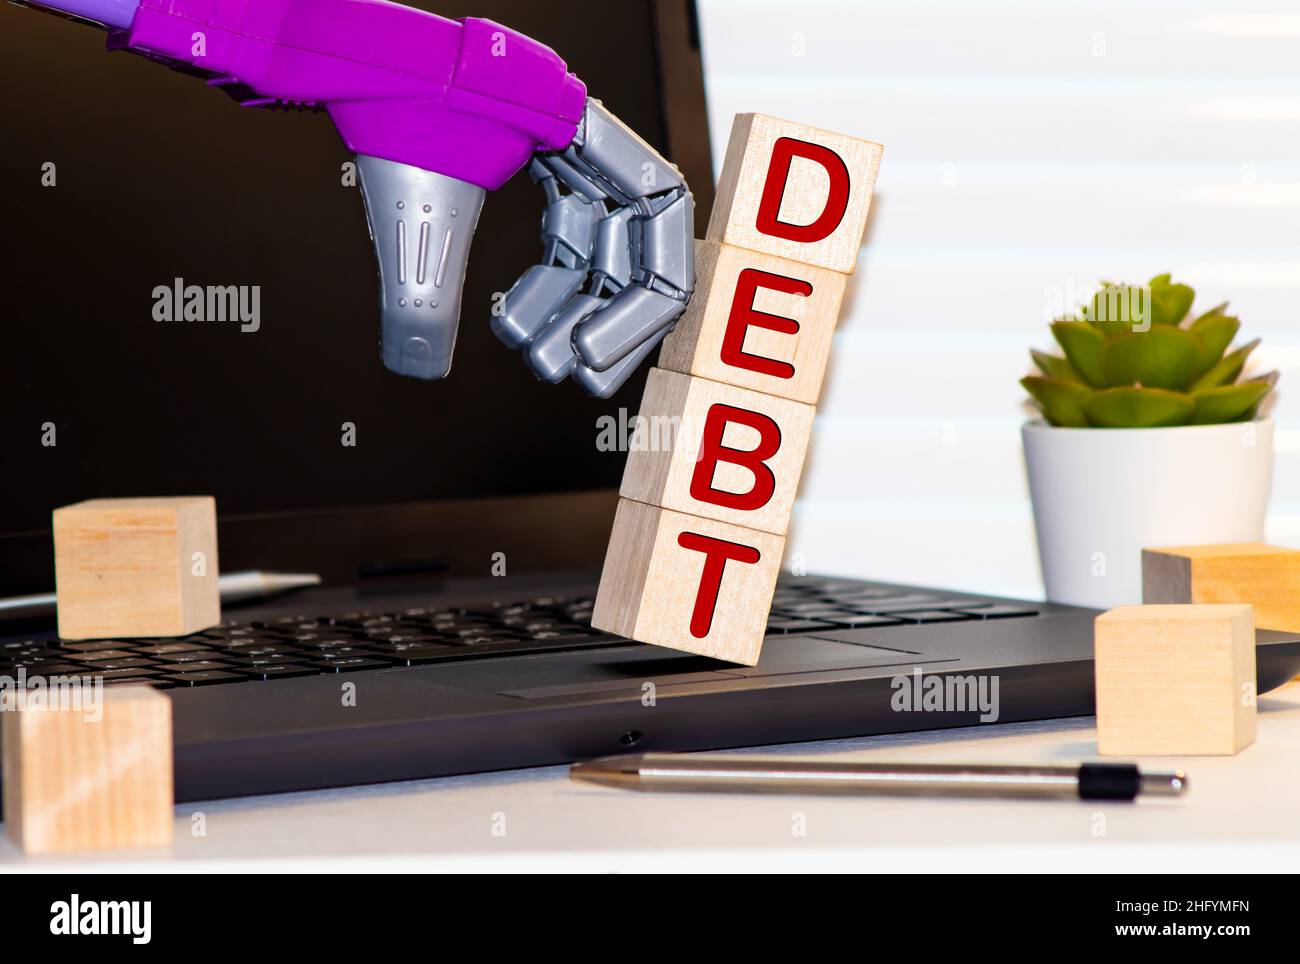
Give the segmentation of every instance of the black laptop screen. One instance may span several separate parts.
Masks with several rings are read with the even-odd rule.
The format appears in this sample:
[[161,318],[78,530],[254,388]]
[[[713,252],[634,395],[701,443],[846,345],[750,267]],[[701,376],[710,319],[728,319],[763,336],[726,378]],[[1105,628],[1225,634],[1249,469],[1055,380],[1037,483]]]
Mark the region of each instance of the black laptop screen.
[[[199,81],[126,53],[105,53],[102,32],[19,7],[0,5],[0,115],[6,149],[0,153],[5,202],[2,241],[4,338],[0,348],[0,432],[5,464],[0,534],[45,528],[52,508],[84,498],[185,493],[213,493],[223,514],[614,487],[621,476],[623,456],[598,446],[598,419],[640,400],[640,376],[607,402],[589,399],[573,384],[539,384],[487,328],[492,299],[539,257],[542,192],[522,173],[487,199],[471,255],[455,362],[449,378],[431,384],[390,375],[379,361],[376,268],[358,190],[340,183],[348,155],[325,114],[244,109]],[[650,1],[619,0],[617,22],[599,30],[611,5],[599,2],[536,3],[532,0],[429,0],[413,4],[449,17],[474,16],[495,19],[551,45],[604,103],[661,149],[664,139]],[[155,321],[156,288],[185,284],[258,288],[258,331],[234,322]]]

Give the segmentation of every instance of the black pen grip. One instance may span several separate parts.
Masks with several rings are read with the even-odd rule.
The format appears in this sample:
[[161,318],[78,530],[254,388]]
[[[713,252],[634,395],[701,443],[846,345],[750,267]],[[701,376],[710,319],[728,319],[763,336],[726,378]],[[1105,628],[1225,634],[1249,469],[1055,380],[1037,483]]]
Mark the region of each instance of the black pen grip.
[[1078,795],[1081,800],[1116,800],[1131,801],[1138,795],[1141,783],[1139,768],[1133,764],[1113,764],[1085,763],[1080,766],[1078,778]]

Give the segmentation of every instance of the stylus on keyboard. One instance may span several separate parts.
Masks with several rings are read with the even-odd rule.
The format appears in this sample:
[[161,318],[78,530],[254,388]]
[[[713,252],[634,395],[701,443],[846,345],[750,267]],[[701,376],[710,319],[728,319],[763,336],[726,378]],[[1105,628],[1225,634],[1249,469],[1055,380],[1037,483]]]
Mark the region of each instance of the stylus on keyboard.
[[833,762],[702,754],[646,754],[613,757],[570,765],[570,779],[614,787],[647,791],[914,795],[1039,798],[1130,801],[1141,795],[1176,797],[1187,791],[1187,776],[1179,770],[1141,772],[1135,764],[1089,763],[1066,765],[997,765]]

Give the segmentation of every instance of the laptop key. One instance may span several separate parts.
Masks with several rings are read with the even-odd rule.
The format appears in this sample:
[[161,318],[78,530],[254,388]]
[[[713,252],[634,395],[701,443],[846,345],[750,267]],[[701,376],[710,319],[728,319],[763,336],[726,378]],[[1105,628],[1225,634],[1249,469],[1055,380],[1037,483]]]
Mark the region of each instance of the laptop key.
[[1000,604],[995,604],[976,608],[966,607],[959,610],[968,613],[977,618],[993,619],[998,618],[1012,618],[1038,615],[1039,610],[1025,607]]
[[292,649],[291,645],[278,638],[263,635],[254,637],[242,637],[238,639],[232,639],[217,645],[221,650],[227,652],[247,652],[255,649],[268,647],[273,649],[286,650]]
[[162,665],[157,667],[162,673],[181,673],[202,672],[214,670],[225,670],[229,664],[217,661],[196,661],[194,662],[178,663]]
[[57,642],[58,646],[63,649],[81,653],[89,653],[97,651],[112,650],[120,648],[123,642],[119,640],[104,640],[100,641],[68,642]]
[[116,679],[144,677],[152,677],[158,675],[158,667],[142,668],[131,668],[115,670],[100,671],[89,665],[81,671],[80,675],[103,679],[106,682]]
[[321,668],[328,672],[347,672],[370,669],[386,668],[392,664],[390,662],[373,658],[361,657],[340,657],[321,660],[314,660],[311,664]]
[[156,662],[167,663],[190,663],[224,658],[224,654],[214,650],[206,649],[204,650],[191,650],[152,657]]
[[202,645],[198,643],[174,643],[132,647],[136,652],[148,656],[171,656],[175,654],[187,652],[212,652],[211,645]]
[[895,616],[886,616],[844,611],[839,613],[829,612],[819,612],[815,618],[832,624],[837,627],[857,628],[870,627],[879,627],[904,624],[905,619]]
[[119,649],[101,649],[89,652],[68,654],[68,658],[74,661],[82,663],[92,663],[104,660],[131,659],[137,655],[129,650]]
[[463,658],[466,651],[464,647],[431,645],[422,647],[400,648],[391,653],[384,653],[382,657],[388,661],[390,665],[420,665],[452,659]]
[[275,653],[252,656],[252,655],[226,653],[219,656],[220,661],[233,665],[254,665],[278,663],[300,662],[303,656],[302,652],[286,653]]
[[243,674],[226,670],[212,670],[171,675],[164,678],[175,683],[179,686],[194,686],[209,685],[230,682],[246,681],[248,677]]
[[245,673],[251,678],[263,680],[294,677],[321,674],[321,669],[313,666],[288,663],[275,663],[277,664],[259,665],[241,667],[241,671]]
[[96,661],[88,665],[96,672],[103,670],[115,670],[154,666],[158,661],[141,657],[132,657],[130,658]]
[[86,665],[77,665],[61,662],[40,661],[32,662],[19,662],[9,666],[14,670],[20,667],[24,669],[29,677],[36,675],[46,676],[57,675],[74,675],[86,672]]
[[384,649],[383,645],[379,643],[370,643],[365,646],[356,645],[336,647],[324,649],[313,649],[309,647],[305,647],[292,653],[284,654],[290,657],[290,661],[308,661],[313,662],[321,660],[369,657],[378,649]]
[[835,628],[835,624],[831,623],[804,619],[785,619],[777,618],[769,620],[767,627],[766,634],[787,634],[807,632],[814,630]]
[[970,614],[953,611],[939,610],[912,610],[890,614],[896,619],[910,623],[935,623],[965,621],[972,621],[979,618]]

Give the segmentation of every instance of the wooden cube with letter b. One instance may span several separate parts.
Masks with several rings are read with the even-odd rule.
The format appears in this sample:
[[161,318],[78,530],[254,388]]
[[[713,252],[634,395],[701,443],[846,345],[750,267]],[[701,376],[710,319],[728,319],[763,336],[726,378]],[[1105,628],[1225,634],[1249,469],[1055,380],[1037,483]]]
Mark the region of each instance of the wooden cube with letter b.
[[624,498],[781,535],[785,535],[808,444],[815,410],[811,406],[709,380],[654,368],[650,370],[620,492]]
[[847,278],[856,263],[883,148],[869,141],[751,113],[736,118],[705,242],[697,242],[697,284],[691,304],[663,345],[657,367],[649,375],[593,614],[592,626],[637,640],[751,665],[759,659],[786,534]]

